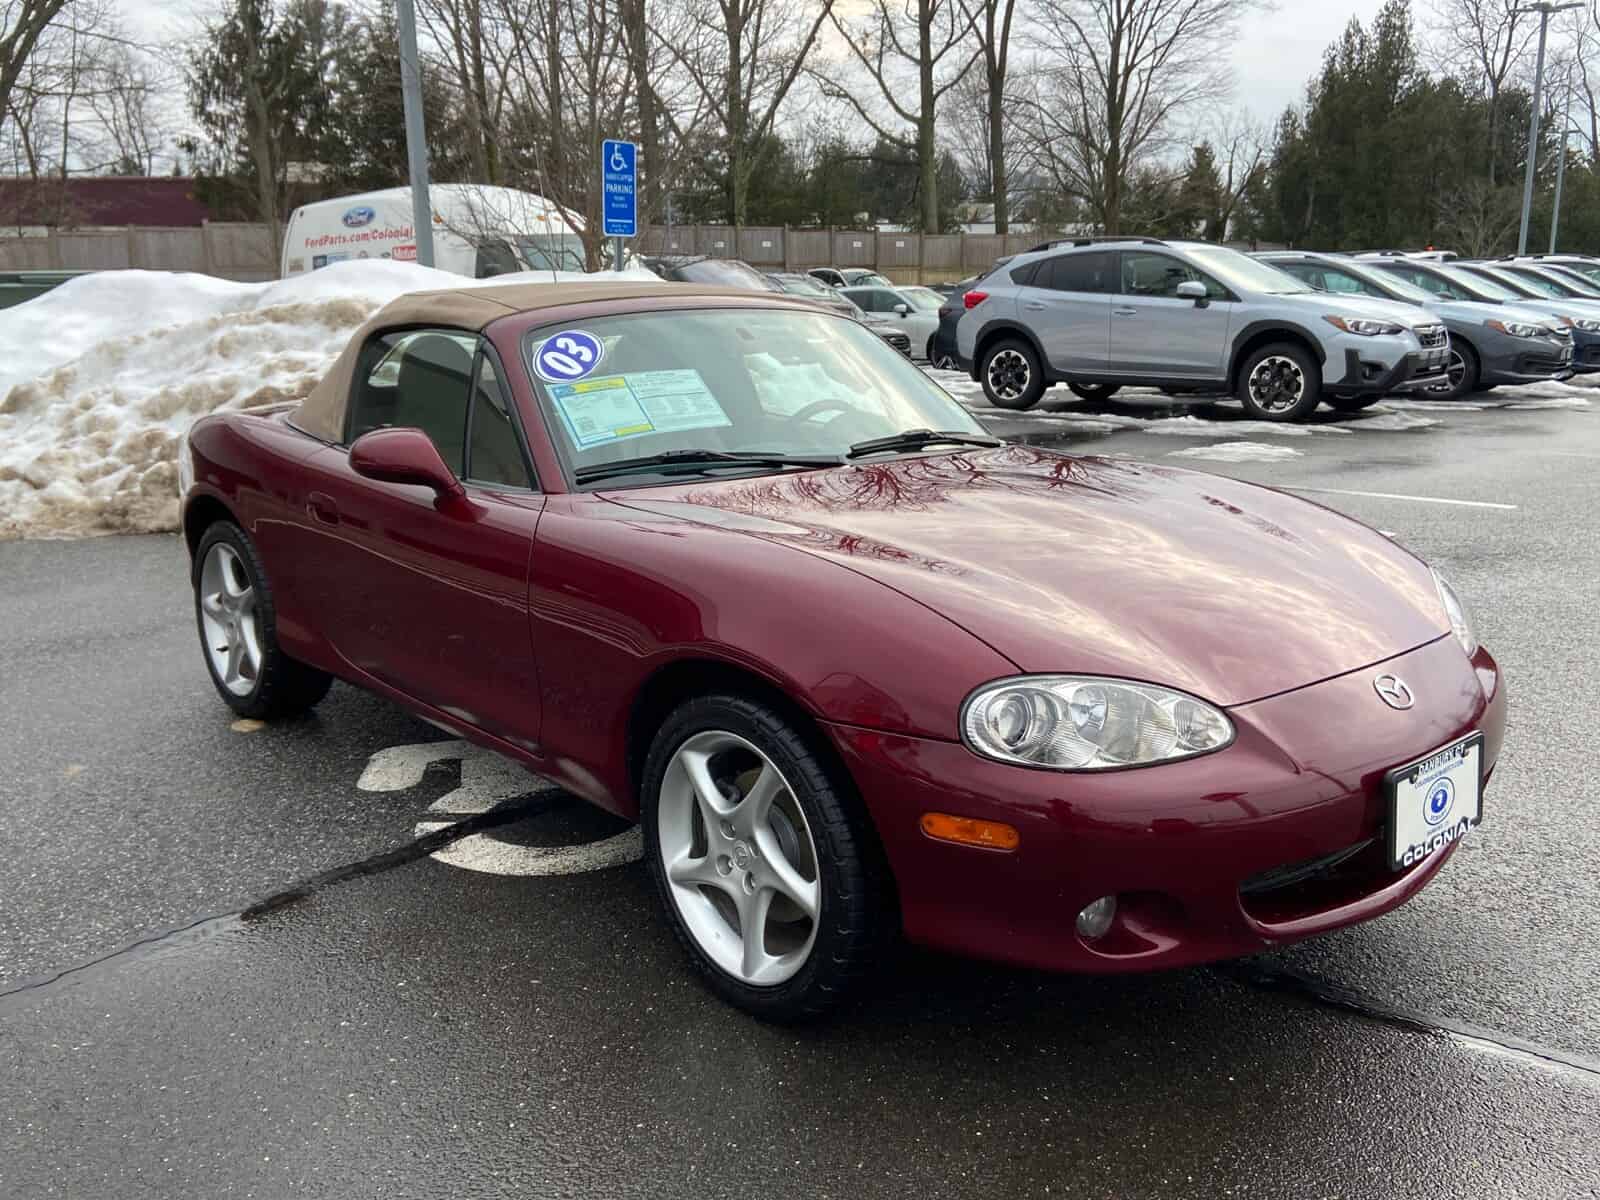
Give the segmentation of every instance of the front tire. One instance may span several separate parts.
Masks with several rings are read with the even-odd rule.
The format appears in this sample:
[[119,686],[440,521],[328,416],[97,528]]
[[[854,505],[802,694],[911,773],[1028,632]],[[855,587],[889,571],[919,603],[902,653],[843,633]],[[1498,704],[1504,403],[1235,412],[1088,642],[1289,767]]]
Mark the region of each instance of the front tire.
[[196,619],[208,672],[221,698],[241,717],[263,719],[293,715],[315,706],[328,692],[333,677],[293,659],[278,646],[275,631],[276,612],[273,594],[258,552],[247,533],[231,521],[216,521],[205,531],[194,553],[192,572]]
[[1121,389],[1121,385],[1104,383],[1069,383],[1067,388],[1081,399],[1089,401],[1102,401],[1111,398]]
[[1464,343],[1458,343],[1452,338],[1447,375],[1447,383],[1427,392],[1430,398],[1445,401],[1458,400],[1478,389],[1478,381],[1481,369],[1478,357],[1472,348]]
[[641,811],[646,859],[669,922],[703,979],[721,998],[762,1019],[785,1022],[815,1019],[837,1006],[868,970],[892,925],[869,824],[848,784],[785,717],[765,704],[737,695],[714,695],[687,701],[668,718],[653,740],[643,772]]
[[1248,357],[1240,370],[1236,393],[1246,412],[1255,419],[1279,422],[1289,422],[1305,419],[1316,409],[1321,393],[1320,371],[1309,353],[1298,345],[1290,343],[1278,343],[1261,347]]
[[980,369],[980,376],[985,396],[994,407],[1017,411],[1029,409],[1037,403],[1046,387],[1041,364],[1031,346],[1018,338],[996,342],[984,354]]

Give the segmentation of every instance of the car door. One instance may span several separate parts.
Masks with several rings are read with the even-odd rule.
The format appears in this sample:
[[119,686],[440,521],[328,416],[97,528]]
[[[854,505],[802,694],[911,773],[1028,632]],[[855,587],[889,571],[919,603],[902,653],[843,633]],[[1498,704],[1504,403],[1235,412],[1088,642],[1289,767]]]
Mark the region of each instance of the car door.
[[316,458],[310,506],[312,523],[320,532],[324,627],[335,651],[360,671],[425,704],[500,736],[530,742],[538,735],[538,694],[528,611],[529,570],[537,523],[543,507],[500,364],[485,342],[458,330],[411,330],[378,336],[365,348],[352,385],[345,442],[383,425],[422,428],[466,487],[463,499],[443,502],[427,487],[377,481],[355,474],[343,446]]
[[1018,289],[1018,316],[1035,335],[1051,368],[1068,373],[1101,373],[1107,370],[1109,355],[1109,322],[1116,258],[1113,251],[1096,251],[1060,255],[1037,262]]
[[[1125,250],[1121,251],[1117,291],[1111,302],[1109,364],[1111,373],[1140,377],[1220,380],[1225,376],[1229,331],[1237,305],[1230,291],[1173,255],[1159,251]],[[1175,295],[1178,285],[1194,280],[1205,284],[1207,293],[1204,303]]]

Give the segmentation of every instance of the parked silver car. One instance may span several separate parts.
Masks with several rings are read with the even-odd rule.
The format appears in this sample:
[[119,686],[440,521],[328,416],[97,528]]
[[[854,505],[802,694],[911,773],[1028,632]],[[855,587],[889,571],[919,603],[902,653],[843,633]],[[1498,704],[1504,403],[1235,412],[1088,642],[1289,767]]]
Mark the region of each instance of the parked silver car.
[[1446,375],[1449,341],[1443,323],[1416,307],[1377,300],[1331,296],[1240,252],[1213,244],[1141,238],[1052,242],[1017,257],[967,291],[957,332],[958,358],[996,406],[1017,409],[1032,407],[1050,383],[1065,382],[1081,397],[1102,398],[1129,384],[1156,386],[1168,392],[1232,392],[1257,419],[1288,421],[1306,418],[1323,398],[1339,409],[1362,408],[1370,395],[1429,386]]
[[840,288],[840,294],[852,300],[871,316],[877,319],[898,320],[910,339],[913,358],[932,360],[934,353],[934,341],[939,325],[939,309],[946,299],[929,288],[918,286],[869,285]]

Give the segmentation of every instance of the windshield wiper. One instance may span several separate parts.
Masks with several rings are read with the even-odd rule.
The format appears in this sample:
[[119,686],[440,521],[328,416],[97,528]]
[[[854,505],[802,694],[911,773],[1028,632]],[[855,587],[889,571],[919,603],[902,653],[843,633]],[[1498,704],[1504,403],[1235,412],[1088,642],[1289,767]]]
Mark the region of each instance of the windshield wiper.
[[821,467],[842,465],[843,460],[837,456],[812,455],[754,452],[727,452],[704,448],[690,448],[669,451],[654,455],[580,467],[574,471],[574,479],[579,482],[617,475],[722,466]]
[[936,444],[953,444],[986,447],[995,447],[1003,444],[1000,439],[954,431],[937,431],[926,429],[911,429],[892,435],[862,441],[851,445],[846,457],[851,459],[874,453],[893,451],[912,451]]

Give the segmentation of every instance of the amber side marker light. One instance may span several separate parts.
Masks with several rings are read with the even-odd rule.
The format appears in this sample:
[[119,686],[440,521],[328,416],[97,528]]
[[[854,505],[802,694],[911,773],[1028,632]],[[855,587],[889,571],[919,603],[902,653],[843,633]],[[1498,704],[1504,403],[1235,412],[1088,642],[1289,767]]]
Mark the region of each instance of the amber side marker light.
[[934,839],[995,850],[1009,851],[1016,849],[1021,840],[1016,829],[1004,823],[954,816],[942,813],[930,812],[922,815],[920,822],[923,833]]

